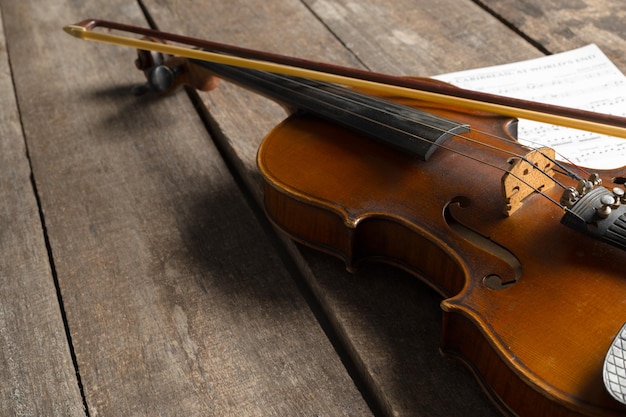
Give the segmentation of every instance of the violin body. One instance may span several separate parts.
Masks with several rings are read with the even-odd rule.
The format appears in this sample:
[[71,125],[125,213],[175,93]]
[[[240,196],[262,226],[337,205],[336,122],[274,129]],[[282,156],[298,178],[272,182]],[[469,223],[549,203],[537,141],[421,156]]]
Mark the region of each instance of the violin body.
[[[626,268],[623,251],[573,231],[560,223],[563,212],[546,198],[536,193],[528,197],[517,211],[507,218],[502,211],[501,170],[506,170],[510,162],[504,153],[458,137],[452,137],[425,162],[338,126],[308,115],[294,114],[277,127],[265,139],[258,152],[258,165],[265,182],[265,209],[271,221],[293,239],[344,259],[349,269],[366,260],[382,261],[405,269],[438,291],[444,298],[442,305],[444,317],[442,351],[468,365],[504,414],[524,416],[617,416],[626,410],[605,391],[602,379],[603,361],[610,344],[626,320]],[[452,110],[412,100],[395,100],[450,119],[470,122],[473,131],[463,136],[520,154],[527,152],[515,139],[515,120],[478,112]],[[624,177],[623,169],[599,173],[605,185]],[[567,185],[574,182],[556,170],[555,179]],[[555,187],[544,192],[558,202],[560,190]],[[508,141],[479,133],[483,131],[513,139]]]

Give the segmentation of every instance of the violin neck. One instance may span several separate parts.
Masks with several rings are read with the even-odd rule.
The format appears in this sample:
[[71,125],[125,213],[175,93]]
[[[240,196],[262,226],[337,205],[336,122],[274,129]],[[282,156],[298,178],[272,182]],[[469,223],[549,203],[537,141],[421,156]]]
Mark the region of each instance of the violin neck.
[[426,161],[439,145],[451,136],[469,132],[469,126],[452,121],[411,108],[329,83],[307,79],[197,60],[189,60],[194,64],[202,67],[215,75],[295,109],[304,111],[364,134],[404,152],[408,152]]

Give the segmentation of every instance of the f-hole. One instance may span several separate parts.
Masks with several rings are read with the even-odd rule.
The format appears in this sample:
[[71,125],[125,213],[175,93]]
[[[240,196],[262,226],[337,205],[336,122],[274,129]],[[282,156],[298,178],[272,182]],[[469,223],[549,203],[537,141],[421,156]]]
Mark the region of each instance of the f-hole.
[[521,264],[517,257],[507,249],[485,236],[469,228],[455,219],[450,208],[453,205],[457,205],[462,208],[466,208],[471,204],[469,199],[465,197],[456,197],[447,205],[444,211],[444,216],[447,223],[455,232],[475,246],[497,258],[509,266],[514,273],[512,277],[502,277],[497,274],[489,274],[483,277],[483,284],[487,287],[494,290],[501,290],[509,287],[516,283],[521,276],[522,270]]

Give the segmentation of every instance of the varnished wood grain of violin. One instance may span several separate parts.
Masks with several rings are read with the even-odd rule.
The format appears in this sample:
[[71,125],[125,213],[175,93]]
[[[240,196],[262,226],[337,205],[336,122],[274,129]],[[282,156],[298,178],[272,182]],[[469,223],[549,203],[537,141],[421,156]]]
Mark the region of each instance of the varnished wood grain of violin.
[[[499,178],[501,172],[479,163],[461,163],[453,153],[438,152],[427,162],[415,160],[339,128],[330,128],[312,118],[294,116],[278,127],[266,138],[259,151],[259,166],[268,183],[266,194],[266,209],[273,222],[292,237],[314,247],[343,256],[349,264],[372,257],[409,269],[448,297],[442,305],[448,319],[444,328],[444,350],[467,360],[498,395],[504,404],[519,415],[618,415],[623,408],[604,391],[601,375],[603,361],[616,329],[620,329],[626,313],[623,307],[626,284],[623,278],[622,252],[601,242],[579,236],[559,223],[560,208],[537,194],[509,218],[500,211],[497,181],[483,181],[490,177]],[[503,251],[490,252],[490,246],[459,232],[457,223],[499,245]],[[488,289],[482,279],[496,274],[505,282],[518,281],[503,290]],[[446,144],[451,150],[465,145],[463,139],[452,139]],[[494,156],[483,150],[483,161],[495,162]],[[337,154],[342,158],[308,157],[318,151],[320,156]],[[473,194],[468,194],[466,186],[476,180]],[[607,184],[616,173],[607,173],[603,179]],[[436,176],[441,167],[447,167],[445,176]],[[424,195],[430,198],[416,199],[412,195]],[[490,130],[480,123],[479,131]],[[327,239],[344,235],[344,240]]]

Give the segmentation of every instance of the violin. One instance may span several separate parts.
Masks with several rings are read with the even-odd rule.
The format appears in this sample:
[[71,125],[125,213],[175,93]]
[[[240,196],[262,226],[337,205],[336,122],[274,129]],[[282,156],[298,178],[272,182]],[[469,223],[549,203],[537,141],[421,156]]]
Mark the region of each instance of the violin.
[[[624,255],[626,248],[626,167],[589,173],[557,158],[553,149],[524,147],[516,139],[516,117],[530,118],[626,137],[626,119],[471,92],[423,78],[393,77],[254,51],[112,22],[89,20],[64,28],[77,37],[138,48],[137,67],[146,73],[148,81],[138,92],[152,90],[165,94],[184,84],[207,91],[216,87],[218,78],[233,82],[276,100],[290,110],[290,115],[267,135],[258,150],[257,163],[263,179],[265,210],[270,221],[290,238],[343,259],[349,269],[365,261],[381,261],[405,269],[442,294],[443,325],[442,352],[467,364],[504,414],[523,416],[617,416],[626,413],[626,266]],[[141,40],[96,32],[97,27],[129,32],[147,37]],[[176,47],[164,41],[182,43],[199,49]]]

